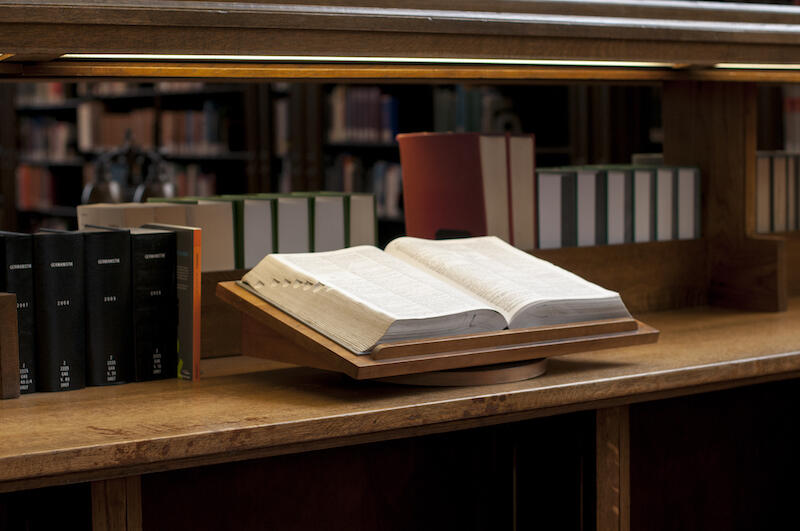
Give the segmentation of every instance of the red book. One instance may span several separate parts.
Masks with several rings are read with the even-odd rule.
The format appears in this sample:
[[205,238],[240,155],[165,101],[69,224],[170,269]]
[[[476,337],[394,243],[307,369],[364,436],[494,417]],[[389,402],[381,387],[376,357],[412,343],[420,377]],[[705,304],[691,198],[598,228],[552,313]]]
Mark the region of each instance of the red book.
[[398,135],[403,178],[404,209],[406,220],[406,232],[410,236],[432,239],[459,236],[473,236],[494,235],[522,249],[532,249],[535,245],[534,135],[509,136],[468,133],[415,133]]

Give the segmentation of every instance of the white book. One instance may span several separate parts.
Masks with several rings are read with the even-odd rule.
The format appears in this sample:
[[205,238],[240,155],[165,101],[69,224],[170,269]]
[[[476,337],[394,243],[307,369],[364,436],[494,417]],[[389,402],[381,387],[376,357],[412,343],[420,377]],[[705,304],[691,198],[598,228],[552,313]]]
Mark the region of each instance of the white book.
[[221,271],[235,269],[234,232],[233,206],[231,202],[223,201],[199,201],[195,204],[186,203],[186,211],[187,225],[202,228],[202,271]]
[[535,236],[534,231],[534,198],[535,176],[534,143],[534,136],[512,136],[508,138],[510,183],[511,189],[511,205],[513,236],[512,241],[514,246],[520,249],[527,250],[533,249]]
[[285,196],[276,198],[277,210],[277,253],[305,253],[310,252],[310,216],[309,201],[307,197],[298,197]]
[[674,178],[675,170],[668,168],[658,168],[656,176],[657,197],[656,206],[656,239],[659,241],[668,241],[673,239],[674,235],[674,192],[673,194],[675,181]]
[[696,168],[679,168],[678,173],[678,238],[682,240],[687,239],[694,239],[699,237],[698,228],[699,221],[698,217],[699,209],[699,176]]
[[596,205],[597,197],[597,172],[590,170],[585,170],[577,172],[577,246],[592,246],[597,245],[597,229],[596,225],[597,219]]
[[539,248],[544,249],[560,248],[562,244],[562,174],[558,173],[541,172],[537,173],[538,185],[537,195],[538,231]]
[[252,268],[266,255],[273,252],[273,229],[272,210],[273,202],[269,200],[251,199],[245,199],[243,203],[244,211],[243,215],[244,227],[243,242],[244,246],[244,264],[246,268]]
[[375,245],[377,241],[376,226],[375,197],[371,194],[354,194],[349,195],[349,246],[368,245]]
[[314,199],[314,252],[337,250],[345,247],[346,228],[345,215],[345,196],[339,195],[316,195]]
[[621,244],[626,242],[626,172],[613,170],[607,171],[607,211],[608,221],[607,236],[608,244]]
[[259,296],[357,354],[367,353],[381,342],[444,336],[613,318],[629,318],[629,314],[617,293],[604,289],[560,268],[513,247],[496,237],[483,237],[436,241],[405,237],[393,240],[383,252],[374,247],[364,246],[328,252],[268,256],[243,277],[243,283]]
[[510,241],[508,187],[506,140],[505,136],[495,135],[480,135],[479,142],[482,182],[487,234],[499,237],[506,242]]

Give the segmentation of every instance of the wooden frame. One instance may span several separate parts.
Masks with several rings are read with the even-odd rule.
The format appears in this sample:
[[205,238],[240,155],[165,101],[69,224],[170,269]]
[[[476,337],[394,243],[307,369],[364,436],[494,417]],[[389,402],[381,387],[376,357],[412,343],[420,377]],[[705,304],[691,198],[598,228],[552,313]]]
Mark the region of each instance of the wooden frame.
[[378,347],[369,355],[356,355],[320,333],[312,329],[241,287],[235,282],[218,283],[217,295],[243,314],[242,354],[345,373],[355,379],[382,378],[460,368],[493,365],[603,349],[657,342],[658,331],[642,322],[631,319],[618,319],[462,336],[390,343]]

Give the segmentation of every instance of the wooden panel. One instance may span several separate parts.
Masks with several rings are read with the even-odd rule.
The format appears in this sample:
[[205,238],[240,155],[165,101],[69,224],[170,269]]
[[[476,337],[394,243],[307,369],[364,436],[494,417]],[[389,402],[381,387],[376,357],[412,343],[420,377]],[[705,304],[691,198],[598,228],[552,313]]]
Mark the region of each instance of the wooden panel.
[[593,247],[546,250],[534,250],[532,254],[549,261],[597,284],[619,293],[629,310],[634,313],[670,309],[704,304],[708,302],[708,291],[706,247],[706,239],[683,241],[659,242]]
[[[64,25],[106,25],[159,27],[180,26],[280,29],[324,29],[342,31],[398,32],[487,35],[532,35],[550,37],[564,36],[615,39],[626,38],[635,39],[735,43],[796,43],[797,28],[786,24],[787,19],[778,13],[762,14],[762,20],[769,19],[782,23],[782,28],[767,32],[758,24],[735,23],[722,17],[715,17],[710,9],[690,26],[658,15],[673,16],[668,10],[648,13],[646,22],[641,19],[617,15],[621,11],[606,4],[607,12],[592,17],[570,14],[560,18],[538,13],[534,10],[501,13],[495,10],[466,10],[454,2],[449,4],[449,9],[395,9],[383,7],[353,7],[345,5],[331,5],[324,7],[288,3],[259,3],[227,2],[223,11],[211,2],[182,2],[178,5],[155,2],[133,6],[77,0],[67,5],[50,4],[28,0],[13,0],[0,2],[0,12],[4,20],[16,24],[57,22]],[[798,16],[798,10],[787,10],[783,14]],[[760,12],[752,10],[750,16],[757,16]]]
[[596,528],[599,531],[630,531],[630,453],[629,414],[628,405],[613,408],[599,409],[596,414],[596,439],[597,499]]
[[594,335],[632,331],[637,329],[636,321],[632,319],[610,319],[583,323],[574,323],[529,329],[506,330],[446,338],[435,338],[413,341],[397,341],[381,344],[375,347],[369,356],[376,360],[432,354],[455,351],[503,346],[534,342],[549,341]]
[[238,280],[245,274],[247,270],[232,270],[234,271],[207,272],[202,274],[201,297],[201,358],[222,357],[241,354],[241,317],[239,313],[218,299],[215,294],[216,284],[223,281]]
[[110,479],[92,482],[91,487],[92,525],[93,529],[99,531],[142,531],[141,480],[140,476],[132,476],[127,478]]
[[792,380],[733,390],[635,405],[630,407],[631,457],[631,528],[658,531],[685,529],[780,529],[796,517],[796,483],[800,470],[800,459],[797,449],[800,444],[800,426],[795,405],[800,399],[800,380]]
[[16,299],[16,294],[0,293],[0,399],[17,398],[20,394],[19,356]]
[[660,343],[550,359],[547,373],[530,381],[478,387],[432,389],[353,381],[335,373],[299,368],[260,370],[255,359],[243,365],[243,374],[231,374],[231,364],[240,364],[239,358],[204,361],[205,377],[197,382],[169,380],[90,388],[64,393],[36,393],[0,403],[0,491],[143,473],[429,433],[466,428],[750,384],[800,376],[800,299],[791,299],[787,313],[754,313],[720,309],[698,308],[650,314],[642,317],[661,330]]
[[701,172],[702,188],[702,232],[708,243],[709,300],[714,304],[759,310],[776,311],[786,309],[787,291],[783,241],[752,236],[755,231],[755,172],[757,95],[756,86],[736,83],[726,84],[710,82],[665,83],[663,100],[664,156],[667,164],[699,166]]

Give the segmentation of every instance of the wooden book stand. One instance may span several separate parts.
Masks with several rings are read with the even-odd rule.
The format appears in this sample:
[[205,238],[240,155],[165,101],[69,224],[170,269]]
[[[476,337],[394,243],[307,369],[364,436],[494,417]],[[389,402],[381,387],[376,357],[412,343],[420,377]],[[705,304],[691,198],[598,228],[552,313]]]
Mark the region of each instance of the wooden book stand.
[[573,353],[657,342],[658,330],[634,319],[614,319],[466,335],[379,344],[369,355],[356,355],[329,338],[309,327],[240,286],[235,282],[222,282],[217,285],[217,295],[242,313],[242,354],[257,357],[344,373],[355,379],[384,379],[395,382],[422,385],[471,385],[517,381],[538,376],[545,371],[547,357]]

